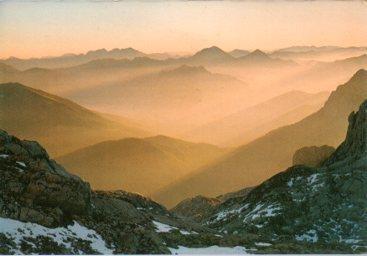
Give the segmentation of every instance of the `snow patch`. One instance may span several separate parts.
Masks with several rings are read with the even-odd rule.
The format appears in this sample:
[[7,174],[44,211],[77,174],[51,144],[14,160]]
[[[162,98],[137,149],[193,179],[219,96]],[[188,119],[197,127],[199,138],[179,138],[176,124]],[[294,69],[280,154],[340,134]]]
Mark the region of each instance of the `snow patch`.
[[288,187],[292,188],[290,187],[292,187],[294,183],[293,182],[293,178],[291,179],[287,182]]
[[199,233],[195,232],[191,232],[184,230],[180,230],[176,227],[171,226],[167,224],[162,223],[157,221],[153,221],[154,226],[155,224],[155,228],[156,228],[158,233],[168,233],[172,231],[173,230],[179,230],[180,233],[184,235],[197,234]]
[[[44,236],[50,238],[61,246],[72,249],[71,246],[70,238],[75,239],[80,239],[89,241],[91,248],[98,252],[102,254],[112,254],[113,250],[107,248],[105,242],[100,235],[93,230],[85,227],[74,221],[73,224],[66,227],[50,228],[45,227],[38,224],[27,222],[23,222],[16,220],[5,218],[0,218],[0,233],[2,233],[7,237],[11,239],[15,242],[17,248],[13,248],[12,253],[17,254],[21,254],[20,247],[21,242],[23,241],[29,244],[32,243],[23,239],[26,237],[30,237],[35,238],[39,236]],[[81,250],[79,253],[80,254],[84,253]]]
[[363,242],[363,240],[357,239],[342,239],[339,241],[349,244],[357,244],[361,242]]
[[24,167],[26,167],[26,164],[23,162],[17,161],[16,163],[21,166]]
[[232,247],[224,247],[214,246],[199,248],[190,248],[182,246],[179,246],[178,249],[173,248],[169,248],[172,254],[183,255],[188,255],[197,254],[206,255],[233,254],[231,255],[238,254],[247,254],[245,248],[240,246]]
[[153,221],[153,223],[155,226],[157,230],[157,232],[162,233],[167,233],[171,231],[171,230],[178,229],[175,227],[173,227],[169,225],[155,221]]
[[309,185],[312,185],[317,181],[319,174],[313,174],[307,178],[307,183],[308,181]]
[[273,245],[272,244],[263,242],[258,242],[254,244],[257,246],[266,247]]
[[296,235],[296,237],[295,237],[297,241],[305,241],[314,243],[318,241],[318,236],[315,230],[310,230],[305,233],[301,235]]

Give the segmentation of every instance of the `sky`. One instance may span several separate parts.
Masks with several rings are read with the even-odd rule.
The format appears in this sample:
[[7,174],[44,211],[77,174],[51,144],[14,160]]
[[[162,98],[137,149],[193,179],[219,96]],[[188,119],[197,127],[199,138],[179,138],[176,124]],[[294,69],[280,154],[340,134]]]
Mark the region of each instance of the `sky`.
[[194,52],[200,49],[214,45],[218,46],[225,50],[231,50],[236,48],[253,50],[257,49],[270,50],[293,45],[312,45],[367,46],[367,2],[363,0],[351,1],[288,1],[284,0],[262,1],[140,1],[34,1],[0,0],[0,59],[12,56],[23,58],[61,55],[67,53],[83,53],[89,50],[104,48],[108,49],[132,47],[148,53],[159,52]]

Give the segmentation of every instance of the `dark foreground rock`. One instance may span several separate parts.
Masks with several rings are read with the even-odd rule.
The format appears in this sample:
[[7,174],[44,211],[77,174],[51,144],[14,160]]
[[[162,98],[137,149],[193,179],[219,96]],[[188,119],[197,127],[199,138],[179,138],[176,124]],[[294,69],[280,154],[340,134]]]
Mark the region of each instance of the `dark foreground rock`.
[[243,198],[249,194],[253,187],[249,187],[251,188],[246,188],[236,191],[228,193],[212,198],[199,195],[195,197],[186,199],[182,201],[175,206],[169,211],[180,217],[188,220],[192,220],[196,222],[201,223],[214,213],[221,205],[223,203],[229,199],[240,197]]
[[221,200],[214,198],[210,198],[202,196],[197,196],[195,197],[186,199],[181,202],[171,209],[171,213],[172,212],[181,217],[191,219],[197,222],[200,222],[211,214],[215,208],[215,207],[221,203]]
[[49,159],[47,152],[36,142],[30,141],[22,141],[0,130],[0,165],[1,169],[0,174],[0,190],[1,194],[0,203],[0,216],[11,218],[37,223],[47,227],[53,227],[62,225],[70,221],[73,215],[78,214],[85,214],[88,210],[90,203],[91,191],[88,183],[83,182],[79,177],[69,174],[59,165],[54,161]]

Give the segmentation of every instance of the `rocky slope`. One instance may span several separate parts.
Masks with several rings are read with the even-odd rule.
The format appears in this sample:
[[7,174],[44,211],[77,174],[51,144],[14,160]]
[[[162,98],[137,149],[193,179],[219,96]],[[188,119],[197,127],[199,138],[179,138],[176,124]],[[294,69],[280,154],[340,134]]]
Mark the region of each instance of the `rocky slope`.
[[[136,192],[148,196],[165,186],[188,174],[197,168],[205,165],[223,156],[227,151],[212,145],[200,143],[192,143],[185,141],[164,136],[156,136],[145,138],[130,138],[112,141],[107,141],[83,148],[56,159],[61,164],[72,173],[78,175],[90,183],[94,189],[105,190],[109,190],[122,189],[127,191]],[[158,201],[165,205],[166,201]]]
[[191,219],[197,222],[200,222],[211,214],[214,210],[221,202],[221,200],[214,198],[210,198],[202,196],[197,196],[195,197],[186,199],[181,202],[171,209],[171,211],[181,217]]
[[132,254],[141,253],[169,253],[173,250],[180,250],[178,246],[195,247],[204,247],[219,244],[219,238],[215,232],[194,223],[182,221],[169,212],[162,206],[140,195],[119,191],[110,192],[92,191],[89,185],[78,177],[70,174],[62,167],[49,158],[48,154],[37,142],[27,141],[22,141],[1,130],[0,135],[0,202],[0,254],[90,254],[101,253],[105,254],[118,253]]
[[349,117],[349,126],[346,139],[328,159],[318,168],[299,165],[290,168],[285,171],[274,176],[257,187],[246,197],[240,197],[228,200],[210,217],[205,222],[207,226],[228,234],[248,235],[248,233],[256,233],[262,240],[263,249],[258,252],[269,253],[354,253],[367,251],[367,216],[366,212],[367,202],[366,198],[367,190],[366,184],[367,180],[367,100],[360,107],[357,113],[352,113]]
[[199,195],[194,197],[185,199],[172,208],[170,211],[180,217],[186,219],[195,221],[200,223],[216,212],[216,210],[220,208],[222,203],[223,205],[227,200],[240,197],[245,198],[249,194],[253,187],[249,187],[251,188],[246,188],[236,191],[221,195],[215,198],[211,198]]

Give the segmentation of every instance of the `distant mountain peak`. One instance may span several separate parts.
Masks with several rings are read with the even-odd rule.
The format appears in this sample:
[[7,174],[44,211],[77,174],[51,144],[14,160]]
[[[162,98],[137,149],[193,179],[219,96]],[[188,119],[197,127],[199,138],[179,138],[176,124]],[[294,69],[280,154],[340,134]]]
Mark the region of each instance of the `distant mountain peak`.
[[348,110],[347,106],[351,104],[358,96],[358,98],[363,96],[366,90],[367,82],[367,71],[363,69],[359,69],[345,84],[339,86],[336,90],[332,92],[325,104],[326,109],[332,113],[333,113],[336,107],[340,110],[344,110],[342,109]]
[[358,81],[362,79],[364,80],[367,79],[367,70],[363,69],[359,69],[352,77],[350,80],[351,81]]
[[236,59],[239,59],[237,60],[252,61],[256,61],[254,62],[260,61],[258,62],[264,61],[268,61],[273,59],[270,57],[264,52],[258,49],[257,49],[242,57]]
[[128,58],[132,59],[132,58],[145,56],[145,54],[144,53],[130,47],[128,48],[115,48],[111,50],[106,50],[105,48],[94,50],[88,51],[85,55],[85,56],[95,58]]
[[258,49],[255,50],[248,55],[248,57],[256,57],[269,58],[269,56],[264,52]]
[[216,46],[210,46],[212,47],[205,48],[198,52],[221,52],[225,53],[225,51],[224,51],[220,48]]
[[196,58],[231,58],[231,55],[227,53],[218,47],[216,46],[211,46],[213,47],[205,48],[197,52],[193,57]]

